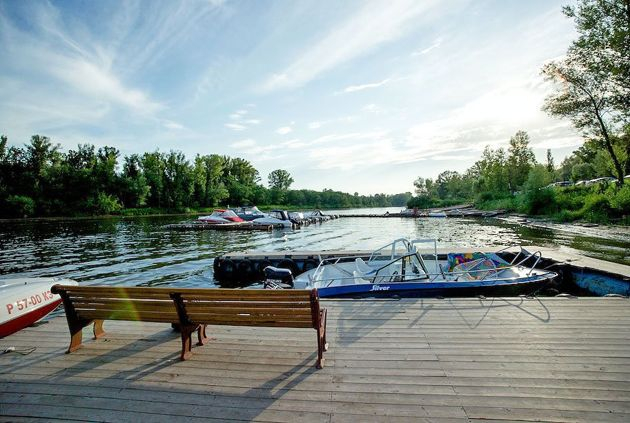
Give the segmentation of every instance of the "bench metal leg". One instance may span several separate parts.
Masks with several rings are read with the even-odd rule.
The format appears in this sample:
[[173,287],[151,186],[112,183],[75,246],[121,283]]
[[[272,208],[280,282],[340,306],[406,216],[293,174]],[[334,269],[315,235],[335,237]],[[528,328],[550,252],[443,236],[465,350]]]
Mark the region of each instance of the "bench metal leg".
[[197,346],[201,346],[207,343],[209,339],[206,334],[206,326],[208,325],[199,325],[197,332],[198,336],[198,341]]
[[104,336],[105,335],[105,331],[103,330],[103,326],[104,320],[94,320],[94,324],[93,329],[94,339],[98,339]]
[[67,353],[73,352],[81,348],[82,344],[82,329],[90,324],[93,321],[87,320],[75,320],[69,318],[68,320],[71,339],[69,347]]
[[316,366],[319,369],[323,368],[325,360],[323,357],[323,353],[328,350],[328,345],[326,341],[326,321],[327,313],[326,309],[322,309],[324,310],[320,310],[319,319],[319,324],[317,329],[318,351],[318,357],[317,361]]
[[181,325],[181,331],[182,349],[180,357],[181,361],[189,359],[192,355],[192,333],[198,328],[195,326],[187,326]]

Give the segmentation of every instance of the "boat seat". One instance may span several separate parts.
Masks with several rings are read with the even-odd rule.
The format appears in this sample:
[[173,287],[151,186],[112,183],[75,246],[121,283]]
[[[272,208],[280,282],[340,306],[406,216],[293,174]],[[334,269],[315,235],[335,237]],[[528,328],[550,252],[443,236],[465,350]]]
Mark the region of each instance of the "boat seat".
[[365,262],[362,258],[359,257],[355,259],[355,264],[357,272],[361,275],[366,275],[370,274],[374,272],[374,269],[366,263]]

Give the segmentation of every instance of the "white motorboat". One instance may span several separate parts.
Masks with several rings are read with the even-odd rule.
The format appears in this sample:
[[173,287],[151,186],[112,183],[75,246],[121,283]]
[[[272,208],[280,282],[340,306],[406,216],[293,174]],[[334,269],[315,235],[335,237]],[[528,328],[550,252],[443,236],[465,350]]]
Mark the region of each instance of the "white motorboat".
[[198,217],[198,221],[208,224],[217,224],[238,223],[245,221],[237,215],[234,211],[230,210],[220,209],[216,209],[211,215],[203,216]]
[[296,224],[289,216],[288,212],[284,210],[274,210],[269,212],[266,217],[256,219],[252,221],[254,224],[261,225],[266,225],[281,226],[285,228],[291,228]]
[[[320,297],[374,295],[434,296],[452,296],[470,294],[512,292],[514,288],[535,287],[557,277],[556,273],[535,268],[541,258],[540,251],[532,254],[522,248],[509,263],[496,253],[449,253],[446,260],[438,260],[436,240],[417,240],[411,241],[402,238],[374,251],[366,261],[359,257],[344,257],[321,260],[317,267],[297,276],[294,283],[295,288],[304,289],[317,288]],[[422,243],[433,243],[433,252],[427,261],[418,251],[417,245]]]
[[241,218],[246,221],[251,221],[260,218],[264,218],[266,215],[255,206],[247,207],[243,207],[232,209],[231,210],[237,214]]
[[4,279],[0,280],[0,320],[0,338],[7,336],[32,324],[44,317],[58,306],[62,301],[59,295],[52,294],[50,289],[53,284],[78,285],[76,281],[68,279],[50,278],[19,278],[17,279]]

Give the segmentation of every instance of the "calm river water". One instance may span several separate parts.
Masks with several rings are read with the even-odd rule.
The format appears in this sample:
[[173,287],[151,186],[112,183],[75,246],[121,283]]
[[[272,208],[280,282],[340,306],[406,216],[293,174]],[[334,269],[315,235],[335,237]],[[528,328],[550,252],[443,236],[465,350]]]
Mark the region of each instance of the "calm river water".
[[[16,222],[0,221],[0,277],[23,277],[52,276],[72,278],[84,284],[129,285],[143,285],[214,286],[212,270],[213,258],[223,253],[249,250],[268,251],[346,249],[371,249],[379,247],[398,237],[421,238],[436,238],[440,247],[467,247],[501,245],[566,245],[583,251],[589,255],[630,265],[630,230],[626,228],[585,228],[578,226],[549,225],[545,227],[530,227],[495,219],[479,219],[343,218],[294,230],[254,231],[176,231],[164,229],[164,225],[185,220],[182,216],[156,217],[35,221]],[[368,209],[339,211],[334,213],[347,214],[397,212],[398,208],[386,209]]]

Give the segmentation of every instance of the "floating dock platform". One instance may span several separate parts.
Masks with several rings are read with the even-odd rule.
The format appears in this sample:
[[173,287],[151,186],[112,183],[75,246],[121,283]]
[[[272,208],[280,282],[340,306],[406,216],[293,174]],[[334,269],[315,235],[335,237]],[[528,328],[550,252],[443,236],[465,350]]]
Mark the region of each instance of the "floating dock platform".
[[325,368],[316,370],[316,335],[314,330],[301,329],[212,326],[207,329],[212,341],[195,349],[192,360],[179,361],[180,337],[165,324],[112,321],[105,322],[106,337],[93,341],[86,327],[83,348],[71,354],[64,354],[70,340],[66,320],[63,315],[0,340],[0,352],[10,347],[30,354],[7,353],[0,356],[0,421],[165,422],[388,422],[480,423],[485,422],[602,422],[625,423],[630,421],[630,300],[617,298],[471,298],[467,299],[323,300],[322,305],[328,309],[328,349]]
[[270,231],[273,229],[273,225],[258,225],[248,222],[241,222],[218,224],[212,224],[197,222],[186,222],[182,223],[170,224],[164,226],[165,229],[176,230],[208,230],[231,231],[241,230],[252,231]]

